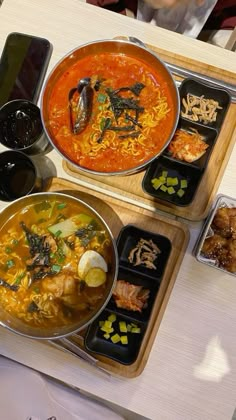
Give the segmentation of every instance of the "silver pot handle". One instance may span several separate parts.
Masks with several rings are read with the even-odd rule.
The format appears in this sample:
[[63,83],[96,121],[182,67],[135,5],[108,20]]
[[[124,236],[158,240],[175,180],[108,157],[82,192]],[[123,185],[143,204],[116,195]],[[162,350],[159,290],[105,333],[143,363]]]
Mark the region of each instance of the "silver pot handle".
[[135,37],[129,36],[128,39],[129,41],[146,49],[148,49],[146,45],[139,39]]
[[110,373],[98,365],[98,360],[94,357],[89,354],[84,350],[76,344],[69,338],[62,337],[62,338],[54,340],[50,340],[51,344],[63,350],[65,350],[78,356],[85,361],[96,368],[101,371],[109,377],[111,376]]
[[[164,60],[163,60],[165,64],[171,72],[172,74],[185,78],[190,77],[200,82],[205,82],[212,85],[212,87],[218,87],[225,89],[229,93],[231,97],[231,101],[236,104],[236,85],[202,74],[182,67],[174,64],[169,63]],[[151,52],[158,57],[158,55],[150,49],[139,39],[135,37],[129,36],[128,39],[131,42],[142,47]],[[176,84],[178,85],[181,83],[177,82]]]

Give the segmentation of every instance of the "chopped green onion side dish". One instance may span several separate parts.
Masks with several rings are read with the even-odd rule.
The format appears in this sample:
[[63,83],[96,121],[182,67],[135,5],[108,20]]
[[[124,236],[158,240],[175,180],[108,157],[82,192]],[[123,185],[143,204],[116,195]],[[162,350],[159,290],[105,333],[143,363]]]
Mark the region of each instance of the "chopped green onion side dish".
[[129,344],[128,343],[128,339],[127,335],[124,335],[120,337],[120,340],[123,345]]
[[188,186],[188,182],[187,179],[180,179],[177,177],[172,177],[168,176],[168,171],[163,170],[160,176],[152,179],[151,181],[152,185],[155,190],[160,190],[169,195],[177,195],[180,199],[185,194],[185,190]]
[[104,332],[103,337],[107,340],[109,340],[115,344],[120,342],[123,346],[128,344],[128,337],[127,333],[136,334],[140,334],[141,332],[140,326],[139,328],[137,324],[133,323],[127,323],[124,321],[118,321],[117,318],[116,314],[112,313],[111,313],[106,320],[101,320],[99,321],[99,325],[100,331]]
[[187,181],[186,179],[183,179],[180,181],[180,185],[181,189],[186,188],[187,188],[187,184],[188,186]]
[[112,321],[108,320],[105,320],[104,325],[109,328],[111,328],[112,324]]
[[120,332],[125,333],[127,332],[127,327],[126,322],[122,321],[121,322],[120,320],[119,325]]
[[111,341],[116,344],[117,343],[121,340],[121,338],[119,334],[117,333],[112,336],[111,337]]
[[186,192],[182,189],[180,189],[177,191],[177,195],[181,198],[185,193]]
[[111,323],[112,322],[116,321],[116,315],[115,314],[110,314],[112,315],[109,315],[108,319]]

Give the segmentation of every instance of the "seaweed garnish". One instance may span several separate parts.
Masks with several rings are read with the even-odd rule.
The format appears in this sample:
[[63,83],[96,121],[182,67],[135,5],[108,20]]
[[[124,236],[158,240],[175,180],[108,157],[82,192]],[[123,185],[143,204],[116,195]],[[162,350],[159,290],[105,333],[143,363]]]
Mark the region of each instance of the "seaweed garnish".
[[140,112],[144,112],[144,108],[139,106],[139,100],[132,97],[123,97],[114,91],[110,90],[106,90],[107,94],[108,94],[111,106],[115,119],[117,120],[118,116],[119,118],[125,110],[136,110]]
[[51,204],[47,201],[45,199],[45,201],[38,203],[34,205],[34,209],[36,212],[37,213],[38,213],[44,210],[45,211],[51,208]]
[[134,129],[134,126],[132,125],[129,125],[125,126],[111,126],[107,129],[114,131],[130,131]]
[[75,236],[77,236],[80,240],[83,246],[87,246],[88,244],[96,234],[97,233],[92,225],[88,225],[87,227],[79,229],[75,232]]
[[104,135],[107,129],[108,129],[111,124],[111,119],[109,118],[103,118],[101,121],[100,125],[101,131],[100,137],[97,140],[98,143],[101,143]]
[[135,84],[129,87],[122,87],[115,90],[114,93],[116,94],[122,91],[130,91],[137,96],[139,96],[142,90],[145,86],[143,83],[137,82]]
[[[110,104],[109,107],[112,111],[114,116],[115,123],[111,122],[111,118],[102,118],[100,126],[101,130],[101,134],[97,140],[98,143],[101,143],[104,137],[106,131],[109,130],[122,133],[117,138],[135,138],[139,136],[140,132],[137,128],[142,128],[142,126],[138,120],[140,114],[144,112],[144,107],[140,106],[140,100],[132,95],[139,96],[141,91],[145,86],[144,84],[138,82],[133,85],[129,87],[121,87],[114,90],[108,87],[105,91],[108,96]],[[119,125],[118,121],[121,116],[124,116],[125,120],[133,124],[127,124]],[[122,96],[120,93],[125,91],[129,91],[133,94],[130,96]]]
[[39,311],[39,307],[37,305],[33,300],[28,306],[27,311],[31,313]]
[[64,241],[67,246],[72,250],[76,249],[75,248],[75,243],[74,242],[70,240],[70,241],[65,238],[64,237]]
[[[55,275],[55,273],[52,269],[51,260],[50,262],[51,247],[48,241],[47,235],[39,235],[33,232],[26,226],[24,222],[20,222],[20,225],[25,233],[26,237],[29,247],[30,258],[26,259],[26,266],[27,270],[31,271],[31,281],[34,281],[38,279],[41,279],[48,275]],[[50,241],[54,241],[53,237]]]
[[83,246],[87,246],[92,239],[96,236],[97,236],[99,242],[101,237],[104,238],[104,232],[102,231],[96,230],[98,229],[98,225],[95,219],[87,226],[79,229],[75,232],[75,236],[79,238]]
[[130,115],[126,113],[125,116],[126,120],[130,121],[135,125],[136,125],[141,128],[142,128],[141,122],[140,124],[138,121],[138,112],[137,114],[135,118],[134,118]]
[[19,285],[15,284],[11,284],[4,280],[0,278],[0,286],[2,286],[8,289],[13,291],[17,291],[19,289]]
[[45,249],[44,244],[45,240],[44,236],[41,236],[32,232],[25,224],[24,222],[20,222],[20,225],[25,233],[27,241],[28,241],[30,254],[32,257],[39,253],[48,253],[48,248]]
[[132,137],[130,138],[136,138],[142,133],[139,131],[134,131],[136,132],[132,132],[128,134],[119,135],[118,137],[121,139],[124,139],[130,137],[128,138]]

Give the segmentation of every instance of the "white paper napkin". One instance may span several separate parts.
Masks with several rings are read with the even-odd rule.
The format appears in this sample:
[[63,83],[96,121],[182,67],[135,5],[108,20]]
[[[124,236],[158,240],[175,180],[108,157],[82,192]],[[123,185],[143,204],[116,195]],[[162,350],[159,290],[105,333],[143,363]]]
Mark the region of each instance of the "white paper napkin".
[[6,420],[47,420],[51,417],[54,420],[102,420],[106,419],[113,420],[119,420],[124,419],[119,414],[91,399],[85,397],[75,390],[47,379],[46,377],[28,368],[10,360],[0,356],[0,418]]

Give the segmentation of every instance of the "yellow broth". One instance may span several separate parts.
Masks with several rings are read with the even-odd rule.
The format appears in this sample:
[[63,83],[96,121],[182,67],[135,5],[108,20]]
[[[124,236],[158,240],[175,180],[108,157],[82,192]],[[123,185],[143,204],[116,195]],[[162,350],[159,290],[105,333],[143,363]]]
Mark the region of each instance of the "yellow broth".
[[[0,280],[0,305],[12,315],[33,327],[46,328],[65,326],[78,322],[82,319],[87,317],[99,307],[104,297],[108,281],[97,287],[89,287],[84,280],[78,276],[78,264],[83,254],[88,250],[94,250],[102,256],[109,267],[111,263],[111,241],[99,218],[95,218],[89,210],[73,200],[66,197],[59,199],[54,197],[26,207],[17,213],[5,223],[0,232]],[[69,227],[57,229],[58,223],[70,220]],[[49,232],[55,225],[57,231]],[[76,225],[76,232],[71,232]],[[72,221],[72,229],[69,228]]]

